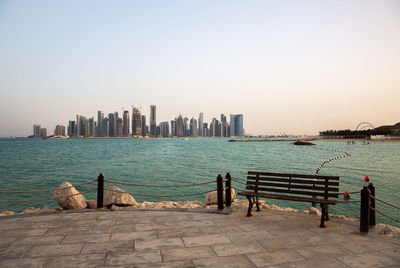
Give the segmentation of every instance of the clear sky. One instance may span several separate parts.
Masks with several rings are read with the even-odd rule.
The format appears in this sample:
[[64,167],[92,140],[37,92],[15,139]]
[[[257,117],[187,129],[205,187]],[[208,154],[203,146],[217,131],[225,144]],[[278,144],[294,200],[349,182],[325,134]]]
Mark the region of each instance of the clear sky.
[[105,114],[139,105],[148,117],[151,103],[157,105],[157,123],[172,119],[180,114],[191,117],[203,112],[207,122],[221,114],[243,114],[245,132],[253,134],[316,134],[319,130],[355,128],[359,122],[366,121],[376,126],[400,122],[400,0],[322,1],[199,1],[98,1],[0,1],[0,109],[1,119],[0,136],[24,136],[32,134],[33,124],[41,124],[51,134],[57,124],[66,125],[79,114],[96,118],[96,110],[103,110]]

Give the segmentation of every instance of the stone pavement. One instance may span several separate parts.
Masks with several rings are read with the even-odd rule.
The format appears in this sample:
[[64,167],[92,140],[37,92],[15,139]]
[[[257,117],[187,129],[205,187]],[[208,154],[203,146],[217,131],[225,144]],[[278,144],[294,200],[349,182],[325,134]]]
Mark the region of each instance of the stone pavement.
[[400,267],[400,239],[390,238],[376,234],[361,235],[358,231],[358,223],[331,218],[325,229],[318,228],[320,216],[268,210],[253,213],[254,217],[245,217],[245,208],[235,208],[231,215],[211,213],[207,213],[203,210],[152,210],[126,209],[115,211],[99,211],[61,212],[46,214],[9,216],[0,218],[0,267],[109,267],[114,266],[133,267],[257,267]]

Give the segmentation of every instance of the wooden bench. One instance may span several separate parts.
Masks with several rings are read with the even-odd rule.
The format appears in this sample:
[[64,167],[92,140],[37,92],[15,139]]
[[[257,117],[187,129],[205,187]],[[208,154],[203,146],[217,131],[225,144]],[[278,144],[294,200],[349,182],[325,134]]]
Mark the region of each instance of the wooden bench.
[[305,174],[288,174],[248,171],[246,187],[246,191],[239,192],[238,195],[246,196],[249,201],[247,216],[251,216],[252,207],[255,203],[258,211],[260,210],[258,202],[258,198],[276,199],[302,202],[319,203],[322,210],[320,227],[325,227],[324,222],[329,220],[328,213],[328,205],[335,205],[338,201],[328,198],[338,198],[339,192],[339,177],[335,176],[303,175]]

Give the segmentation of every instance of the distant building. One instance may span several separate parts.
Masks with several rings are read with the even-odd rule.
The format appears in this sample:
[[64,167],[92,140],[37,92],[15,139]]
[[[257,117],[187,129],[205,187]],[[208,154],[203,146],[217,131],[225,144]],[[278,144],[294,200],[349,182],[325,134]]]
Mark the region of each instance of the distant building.
[[69,121],[68,128],[68,136],[71,137],[72,137],[76,136],[76,122],[74,121]]
[[150,108],[150,135],[152,136],[156,136],[156,105],[151,105]]
[[203,123],[203,125],[202,136],[205,137],[209,136],[209,134],[208,123]]
[[92,118],[89,118],[87,125],[87,136],[92,137],[96,136],[95,135],[95,122],[94,117],[90,117]]
[[65,136],[65,126],[61,125],[57,125],[55,128],[54,133],[54,135],[59,136]]
[[226,120],[226,116],[223,114],[221,114],[221,123],[223,124],[227,122]]
[[230,118],[230,136],[235,136],[240,137],[244,136],[243,123],[243,116],[242,114],[232,115],[231,113]]
[[176,121],[174,120],[172,120],[170,121],[171,125],[171,136],[176,136]]
[[123,124],[122,129],[123,127],[122,134],[125,138],[126,137],[130,136],[130,124],[129,115],[129,111],[125,110],[123,114]]
[[117,118],[116,131],[116,137],[122,137],[123,135],[122,136],[123,132],[123,119],[121,118]]
[[198,136],[197,120],[196,120],[193,116],[191,120],[190,118],[190,135],[191,137],[195,137]]
[[198,124],[198,135],[200,136],[204,136],[203,133],[203,125],[204,121],[203,123],[204,118],[203,117],[203,113],[199,113]]
[[395,136],[400,135],[400,123],[398,123],[394,125],[386,125],[378,127],[374,129],[376,133],[386,135],[391,135]]
[[109,127],[108,134],[109,137],[115,137],[116,129],[116,119],[114,113],[109,113],[108,116]]
[[98,111],[97,126],[97,130],[96,135],[97,137],[101,137],[103,136],[102,129],[103,124],[102,122],[104,118],[104,113],[102,111]]
[[87,136],[86,130],[86,126],[87,122],[86,117],[81,115],[77,115],[76,118],[77,118],[76,123],[77,121],[77,136]]
[[148,132],[148,127],[146,125],[146,116],[144,115],[142,115],[142,135],[144,138],[147,134]]
[[167,122],[161,122],[159,128],[160,126],[160,135],[163,137],[169,137],[169,123]]
[[46,138],[47,136],[47,128],[41,128],[40,131],[40,137],[42,138]]
[[142,133],[142,117],[141,113],[139,109],[135,107],[133,107],[132,114],[132,135],[139,136],[143,136]]
[[185,136],[184,135],[184,124],[183,119],[181,115],[179,115],[179,116],[176,120],[175,126],[176,136],[181,137]]
[[108,136],[109,130],[109,122],[108,118],[103,118],[101,128],[102,137],[110,137]]
[[183,119],[183,136],[187,137],[187,135],[188,137],[190,133],[189,132],[189,118],[185,117]]
[[41,125],[39,124],[35,124],[33,127],[33,137],[38,138],[42,137],[41,136]]

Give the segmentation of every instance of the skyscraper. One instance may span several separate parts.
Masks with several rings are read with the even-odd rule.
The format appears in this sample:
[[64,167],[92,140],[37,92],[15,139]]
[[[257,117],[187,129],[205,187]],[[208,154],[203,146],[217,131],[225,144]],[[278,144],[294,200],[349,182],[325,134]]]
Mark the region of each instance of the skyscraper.
[[86,130],[86,126],[87,122],[86,117],[81,115],[77,115],[76,117],[77,117],[76,123],[77,127],[77,136],[87,136]]
[[176,120],[177,119],[173,120],[170,121],[171,125],[171,136],[176,136]]
[[151,105],[150,108],[150,135],[152,136],[156,136],[156,105]]
[[190,135],[191,137],[195,137],[198,136],[197,120],[196,120],[193,116],[191,120],[190,118]]
[[97,129],[96,135],[97,137],[101,137],[103,136],[102,129],[103,124],[102,123],[104,117],[104,113],[102,111],[98,111]]
[[144,115],[142,115],[142,135],[144,138],[147,134],[146,118],[146,116]]
[[124,137],[128,137],[130,134],[130,130],[129,115],[129,111],[125,110],[123,114],[123,129],[122,134]]
[[61,125],[57,125],[54,131],[54,135],[59,136],[65,136],[65,126]]
[[76,122],[74,121],[69,121],[68,130],[68,135],[69,137],[73,137],[76,136]]
[[116,124],[116,119],[114,113],[109,113],[108,118],[109,126],[109,130],[108,135],[109,137],[113,137],[115,136]]
[[95,135],[95,121],[93,117],[91,118],[89,118],[88,123],[88,131],[87,135],[90,137],[96,136]]
[[37,138],[41,137],[40,128],[41,130],[41,125],[39,124],[35,124],[33,127],[33,135],[36,139]]
[[116,129],[116,133],[115,137],[122,137],[123,127],[123,119],[121,118],[117,118]]
[[232,115],[231,113],[230,118],[230,135],[233,136],[241,137],[244,136],[243,125],[243,114]]
[[204,136],[203,133],[203,113],[199,113],[198,124],[198,135],[200,136]]
[[109,122],[108,118],[103,118],[101,128],[102,137],[110,137],[108,136],[109,132]]
[[161,122],[159,128],[160,126],[160,135],[163,137],[169,137],[169,124],[166,120],[166,122]]
[[135,107],[133,107],[132,114],[132,135],[141,136],[142,136],[142,118],[141,113],[139,109]]
[[223,124],[227,122],[226,120],[226,116],[223,114],[221,114],[221,123]]
[[181,137],[185,136],[184,135],[184,132],[183,119],[181,115],[179,115],[179,116],[176,120],[175,126],[176,136]]
[[114,123],[113,121],[114,125],[114,131],[113,133],[114,137],[118,137],[118,127],[117,125],[119,117],[118,112],[114,112],[114,118],[113,116]]
[[47,136],[47,128],[41,128],[40,131],[40,137],[42,138],[46,138]]

